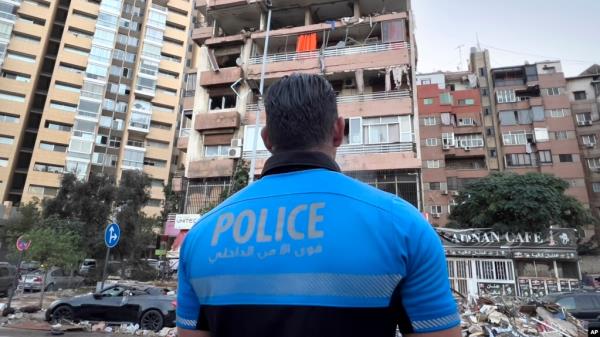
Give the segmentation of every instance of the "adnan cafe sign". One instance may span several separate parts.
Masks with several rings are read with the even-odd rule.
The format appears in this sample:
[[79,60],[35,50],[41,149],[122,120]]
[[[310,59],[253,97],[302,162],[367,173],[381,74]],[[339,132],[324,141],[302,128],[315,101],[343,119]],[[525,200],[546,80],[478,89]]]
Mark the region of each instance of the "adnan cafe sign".
[[577,234],[575,229],[563,228],[550,229],[546,232],[499,232],[488,229],[459,229],[435,228],[444,246],[447,256],[478,256],[508,258],[545,258],[572,259],[576,258]]

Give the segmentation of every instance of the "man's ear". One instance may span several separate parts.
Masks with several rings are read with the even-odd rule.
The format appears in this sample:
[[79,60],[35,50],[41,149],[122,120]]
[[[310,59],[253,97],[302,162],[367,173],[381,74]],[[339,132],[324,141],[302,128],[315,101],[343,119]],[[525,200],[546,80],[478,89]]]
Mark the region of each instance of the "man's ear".
[[269,138],[268,133],[266,126],[262,128],[261,133],[261,137],[265,146],[268,149],[266,150],[272,151],[272,145]]
[[335,122],[334,124],[333,131],[333,146],[337,148],[338,147],[342,144],[344,138],[345,124],[345,119],[342,117],[338,117]]

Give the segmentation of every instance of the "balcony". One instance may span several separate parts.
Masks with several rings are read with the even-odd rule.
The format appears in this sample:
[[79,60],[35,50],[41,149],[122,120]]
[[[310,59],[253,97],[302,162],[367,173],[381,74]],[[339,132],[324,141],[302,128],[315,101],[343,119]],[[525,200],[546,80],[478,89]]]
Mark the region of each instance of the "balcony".
[[[410,44],[403,42],[394,42],[390,43],[378,43],[369,45],[345,47],[341,48],[330,48],[320,51],[280,53],[268,55],[266,59],[267,67],[266,71],[275,77],[281,76],[298,71],[312,71],[316,73],[320,72],[321,66],[320,58],[323,58],[323,65],[327,72],[340,72],[364,68],[375,68],[393,65],[409,64],[410,60],[409,56]],[[248,61],[248,77],[252,79],[258,79],[260,75],[262,60],[262,56],[253,56]]]
[[196,115],[195,130],[202,132],[202,131],[224,129],[235,129],[239,127],[240,123],[240,114],[235,110],[229,109],[228,111],[216,112],[211,112],[204,114]]
[[[414,153],[415,149],[415,143],[390,143],[388,144],[345,144],[339,147],[337,151],[338,156],[358,154],[386,153],[407,152]],[[256,159],[264,159],[270,157],[271,153],[266,150],[258,150],[256,154]],[[243,151],[243,158],[248,159],[252,159],[252,151]]]
[[205,71],[200,73],[200,86],[206,86],[217,85],[221,84],[234,83],[242,77],[242,73],[241,68],[236,66],[237,67],[233,67],[221,68],[217,71]]
[[395,115],[412,114],[412,106],[409,90],[392,90],[394,91],[369,93],[365,94],[354,95],[338,96],[337,101],[339,114],[343,117],[369,117]]
[[[409,114],[412,113],[412,107],[409,90],[394,90],[386,92],[378,92],[355,95],[345,95],[337,97],[338,111],[340,116],[345,117],[368,117]],[[255,119],[254,113],[259,109],[258,103],[248,103],[246,106],[246,114],[244,118],[244,124],[254,123]],[[261,113],[260,120],[264,122],[265,118],[264,107],[260,105]]]
[[205,27],[199,26],[194,28],[192,31],[192,40],[199,45],[201,45],[208,39],[213,37],[214,35],[214,27]]
[[190,129],[181,129],[180,132],[177,142],[177,148],[185,153],[187,149],[189,141],[189,134],[193,131]]
[[186,178],[187,177],[188,179],[201,178],[224,177],[231,177],[233,173],[234,163],[233,159],[207,159],[201,160],[190,161]]

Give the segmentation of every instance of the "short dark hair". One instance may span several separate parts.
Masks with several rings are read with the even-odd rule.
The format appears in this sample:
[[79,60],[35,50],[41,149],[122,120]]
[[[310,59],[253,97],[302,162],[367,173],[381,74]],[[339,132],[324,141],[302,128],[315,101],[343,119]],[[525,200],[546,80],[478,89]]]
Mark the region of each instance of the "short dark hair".
[[331,85],[324,77],[318,75],[300,74],[294,74],[282,78],[270,87],[266,96],[265,104],[267,124],[267,131],[271,144],[276,151],[283,150],[305,150],[323,144],[332,134],[333,127],[338,116],[336,100],[336,94]]

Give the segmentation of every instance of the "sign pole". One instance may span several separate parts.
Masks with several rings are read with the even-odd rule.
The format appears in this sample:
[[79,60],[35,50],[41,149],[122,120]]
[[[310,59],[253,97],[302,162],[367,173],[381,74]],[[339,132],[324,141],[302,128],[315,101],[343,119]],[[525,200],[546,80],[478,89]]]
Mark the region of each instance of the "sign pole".
[[114,247],[118,244],[120,237],[121,233],[119,225],[117,223],[113,223],[106,227],[105,232],[104,239],[107,249],[104,264],[101,283],[101,287],[99,291],[102,291],[104,288],[110,254],[110,249]]
[[108,262],[110,254],[110,248],[107,248],[104,264],[101,282],[100,292],[101,291],[104,289],[104,285],[107,271]]

